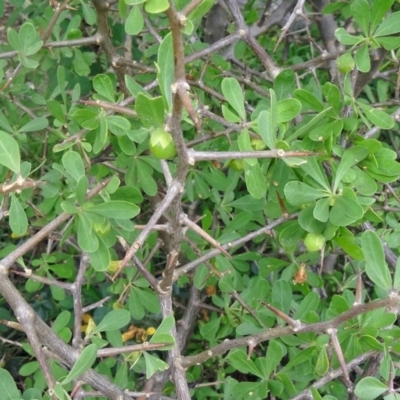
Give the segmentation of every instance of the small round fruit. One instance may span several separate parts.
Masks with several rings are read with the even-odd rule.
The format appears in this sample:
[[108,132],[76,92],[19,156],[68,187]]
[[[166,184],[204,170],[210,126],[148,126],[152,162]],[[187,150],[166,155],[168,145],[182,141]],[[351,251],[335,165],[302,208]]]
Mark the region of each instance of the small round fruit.
[[175,145],[171,134],[167,132],[160,128],[156,128],[151,134],[150,138],[149,147],[151,152],[156,158],[161,159],[170,159],[175,157],[177,153]]
[[317,234],[309,233],[304,240],[304,244],[306,248],[309,252],[321,251],[325,245],[326,240],[324,236],[321,234]]
[[229,162],[229,167],[236,172],[241,172],[244,170],[245,166],[245,161],[242,159],[234,159]]
[[264,141],[261,139],[260,139],[255,138],[251,140],[251,145],[254,150],[259,151],[263,150],[267,147]]
[[350,72],[354,69],[355,65],[355,61],[350,53],[344,53],[343,55],[339,56],[336,62],[339,72],[344,74]]

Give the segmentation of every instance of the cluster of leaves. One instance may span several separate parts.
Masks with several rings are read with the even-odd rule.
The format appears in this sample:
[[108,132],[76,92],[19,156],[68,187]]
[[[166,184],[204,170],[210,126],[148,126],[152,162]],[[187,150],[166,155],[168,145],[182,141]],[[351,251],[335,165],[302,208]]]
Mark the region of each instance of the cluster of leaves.
[[[288,31],[296,15],[307,17],[302,29],[290,33],[274,53],[279,36],[269,25],[264,2],[250,1],[240,10],[235,0],[224,1],[224,18],[229,18],[229,36],[213,44],[203,43],[203,19],[220,10],[213,0],[121,0],[117,2],[70,0],[53,7],[36,0],[28,7],[14,0],[11,8],[0,3],[0,16],[7,21],[7,40],[0,47],[0,215],[3,239],[0,248],[0,290],[1,346],[0,391],[6,400],[28,400],[108,397],[130,399],[138,396],[241,399],[288,398],[340,399],[355,395],[364,400],[400,398],[394,386],[399,372],[400,330],[396,323],[400,285],[399,239],[400,227],[395,215],[400,211],[398,179],[400,175],[398,124],[400,113],[398,69],[400,49],[400,5],[393,0],[356,0],[331,3],[323,9],[314,2],[289,2],[284,31]],[[282,3],[270,15],[277,18]],[[268,35],[256,30],[265,24]],[[89,311],[91,315],[84,326],[82,319]]]

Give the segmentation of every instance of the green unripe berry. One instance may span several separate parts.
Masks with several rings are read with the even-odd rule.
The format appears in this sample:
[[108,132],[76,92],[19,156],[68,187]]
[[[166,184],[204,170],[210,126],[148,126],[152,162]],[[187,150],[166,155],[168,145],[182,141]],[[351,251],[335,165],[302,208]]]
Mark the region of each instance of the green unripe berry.
[[151,152],[156,158],[161,159],[169,159],[173,158],[177,155],[175,144],[171,135],[171,134],[165,131],[161,128],[157,128],[152,132],[150,137],[149,148]]
[[317,234],[309,233],[304,240],[304,244],[307,250],[307,251],[312,252],[320,251],[324,248],[326,240],[324,236],[321,234]]

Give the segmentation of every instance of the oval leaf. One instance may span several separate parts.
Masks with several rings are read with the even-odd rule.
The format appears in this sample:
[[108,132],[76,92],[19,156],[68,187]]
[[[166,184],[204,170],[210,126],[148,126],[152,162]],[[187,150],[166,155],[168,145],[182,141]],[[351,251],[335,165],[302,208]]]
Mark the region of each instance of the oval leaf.
[[108,313],[94,330],[92,333],[98,333],[104,331],[108,331],[120,329],[129,323],[130,319],[130,315],[129,311],[122,309],[117,309]]
[[362,236],[361,245],[366,261],[366,267],[365,265],[366,272],[371,281],[381,288],[388,290],[392,287],[390,272],[386,263],[383,248],[381,241],[375,232],[371,231],[366,231]]
[[16,173],[20,173],[20,153],[18,144],[16,140],[12,136],[5,132],[0,130],[0,164],[5,166],[7,168]]
[[107,202],[95,205],[86,210],[86,211],[100,215],[110,218],[121,219],[130,219],[139,214],[140,208],[134,204],[129,202],[116,200],[112,200]]
[[77,360],[69,373],[62,383],[64,385],[70,382],[80,376],[85,372],[92,366],[96,359],[97,353],[97,347],[95,344],[91,344],[84,348],[84,349]]

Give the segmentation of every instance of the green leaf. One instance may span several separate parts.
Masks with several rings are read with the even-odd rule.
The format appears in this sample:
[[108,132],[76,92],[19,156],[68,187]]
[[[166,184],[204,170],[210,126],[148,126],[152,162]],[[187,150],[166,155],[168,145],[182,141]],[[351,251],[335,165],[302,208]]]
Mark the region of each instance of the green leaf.
[[292,181],[287,183],[284,189],[285,196],[287,200],[290,204],[294,206],[298,206],[318,199],[324,197],[328,195],[325,191],[320,189],[316,189],[302,182],[298,181]]
[[358,192],[360,194],[364,196],[373,196],[377,191],[378,190],[376,181],[369,175],[360,168],[359,169],[358,167],[354,169],[356,173],[356,178],[354,182],[354,186]]
[[136,97],[138,93],[142,93],[150,97],[150,94],[141,87],[133,78],[128,75],[125,75],[125,83],[129,91],[132,95]]
[[[377,1],[373,1],[371,5],[371,14],[370,25],[371,33],[375,33],[374,32],[377,26],[381,23],[382,19],[386,14],[394,3],[394,0],[381,0]],[[376,37],[376,33],[372,36]]]
[[93,79],[93,87],[96,92],[103,98],[108,101],[112,103],[115,101],[115,92],[114,85],[109,76],[104,74],[97,74]]
[[363,233],[361,240],[361,246],[366,262],[365,269],[368,276],[374,284],[384,289],[389,290],[392,286],[390,271],[386,263],[383,248],[381,241],[375,232],[371,231],[367,231]]
[[85,176],[85,170],[83,162],[81,157],[77,152],[73,151],[68,151],[63,155],[62,159],[62,163],[67,173],[77,182],[79,181],[82,176]]
[[357,397],[361,400],[374,400],[388,390],[389,388],[387,385],[381,382],[377,379],[373,377],[365,377],[360,380],[357,384],[355,389],[355,393]]
[[267,189],[266,180],[263,174],[260,166],[258,162],[255,166],[248,165],[250,164],[245,163],[245,180],[247,189],[249,193],[253,198],[258,199],[265,197]]
[[146,368],[146,379],[148,379],[152,376],[157,372],[160,371],[164,371],[168,369],[169,365],[157,357],[154,356],[146,352],[143,352]]
[[329,193],[331,192],[330,187],[327,176],[326,175],[321,165],[315,157],[311,157],[306,159],[306,163],[303,164],[299,167],[317,182],[317,183]]
[[289,313],[291,307],[292,297],[292,291],[290,285],[284,279],[278,279],[274,284],[272,288],[271,299],[274,306],[285,313]]
[[305,362],[309,361],[316,351],[316,350],[315,346],[311,346],[307,348],[303,350],[302,350],[293,357],[292,357],[288,363],[281,371],[281,372],[288,371],[294,367],[299,365]]
[[365,40],[364,36],[358,35],[352,35],[347,32],[344,28],[339,28],[335,30],[335,35],[339,42],[345,45],[349,45],[351,46],[356,45]]
[[315,116],[309,121],[304,124],[303,124],[293,133],[287,138],[285,139],[288,143],[296,139],[304,134],[309,132],[325,115],[326,114],[332,110],[330,106],[329,108],[325,108],[325,109]]
[[87,190],[89,185],[88,179],[85,175],[81,177],[77,183],[76,188],[76,197],[79,204],[81,206],[85,203]]
[[358,105],[363,111],[368,120],[378,127],[382,129],[391,129],[393,128],[395,123],[392,117],[385,112],[377,109],[365,104],[361,103],[357,103]]
[[164,105],[163,101],[161,97],[152,98],[145,95],[139,92],[136,98],[135,110],[139,118],[144,126],[151,127],[163,127],[164,123]]
[[343,154],[335,175],[333,186],[333,192],[336,193],[338,187],[343,177],[347,174],[351,167],[357,164],[361,161],[368,156],[369,152],[367,148],[363,146],[354,146],[354,147],[347,149]]
[[274,125],[272,119],[270,111],[261,111],[258,117],[258,125],[260,134],[262,138],[267,145],[269,149],[276,149],[276,144],[277,139],[276,124],[274,130]]
[[356,200],[347,197],[341,196],[335,197],[335,202],[330,212],[329,220],[333,225],[338,226],[346,226],[353,223],[364,216],[364,208],[358,204]]
[[328,221],[329,217],[330,198],[324,198],[317,200],[313,213],[314,218],[318,220],[319,221],[326,223]]
[[27,232],[28,222],[26,214],[17,197],[13,194],[11,197],[11,205],[9,211],[9,219],[10,225],[12,232],[18,236],[21,236]]
[[302,320],[309,312],[313,312],[316,311],[319,305],[320,301],[318,294],[314,292],[310,292],[304,297],[296,311],[293,316],[294,319]]
[[128,5],[138,5],[143,3],[147,1],[145,0],[124,0],[124,2]]
[[247,355],[242,349],[238,349],[229,353],[226,359],[233,368],[238,371],[245,374],[252,374],[261,378],[263,378],[261,371],[257,367],[254,362],[250,359],[248,359]]
[[367,44],[364,44],[356,51],[355,56],[355,61],[357,68],[360,72],[366,73],[370,71],[371,67],[371,63],[369,53],[369,48]]
[[157,59],[157,64],[159,71],[157,75],[160,90],[164,101],[167,106],[167,110],[170,110],[172,106],[172,93],[171,86],[174,81],[174,56],[172,38],[172,34],[168,33],[164,38],[160,45],[158,52]]
[[[249,134],[247,130],[244,130],[239,134],[238,141],[239,150],[243,152],[253,151],[253,149],[251,143]],[[249,159],[245,159],[245,161],[248,165],[253,166],[254,166],[258,163],[257,159],[253,158],[247,158]]]
[[343,120],[339,119],[323,125],[315,127],[309,134],[309,138],[314,141],[332,140],[337,137],[338,137],[341,132],[343,128]]
[[371,18],[371,12],[369,4],[367,0],[354,0],[351,5],[350,9],[355,20],[361,28],[364,34],[367,35],[369,34],[369,28],[368,30],[370,20]]
[[280,101],[277,104],[277,121],[278,123],[282,123],[290,121],[294,118],[300,113],[302,107],[301,102],[295,99],[285,99]]
[[39,117],[32,120],[19,129],[18,132],[34,132],[42,130],[48,126],[48,122],[47,118],[43,117]]
[[169,3],[168,0],[147,0],[144,6],[145,10],[149,13],[156,14],[166,11],[169,7]]
[[116,309],[109,312],[102,320],[97,326],[92,333],[99,333],[104,331],[108,331],[117,330],[122,328],[128,324],[130,320],[130,314],[128,310],[122,309]]
[[127,132],[131,129],[131,125],[129,121],[125,118],[120,116],[112,115],[106,117],[107,126],[110,132],[117,136],[126,136]]
[[400,258],[399,256],[396,263],[396,267],[395,271],[393,287],[397,290],[399,290],[400,288]]
[[[314,214],[314,206],[310,206],[300,211],[298,219],[299,225],[306,231],[310,233],[313,233],[318,234],[323,232],[326,224],[315,218],[313,214]],[[319,202],[322,200],[329,200],[327,199],[321,199],[317,201]],[[329,214],[328,212],[328,216],[329,218]]]
[[130,219],[139,214],[140,208],[134,204],[126,201],[113,200],[99,204],[92,206],[90,203],[88,207],[84,207],[85,211],[96,214],[104,216],[109,218],[122,219]]
[[97,249],[93,252],[88,253],[89,255],[91,264],[96,271],[106,271],[110,265],[111,259],[110,251],[104,242],[102,238],[97,235],[96,236],[98,241],[98,245]]
[[294,98],[298,100],[301,103],[303,110],[311,109],[315,111],[320,112],[322,111],[326,108],[323,104],[315,95],[308,91],[303,89],[296,89],[293,93]]
[[276,368],[278,366],[284,355],[284,352],[282,347],[277,340],[271,340],[268,345],[268,349],[267,350],[265,359],[268,360],[266,364],[266,367],[267,371],[265,371],[264,377],[266,376],[270,376],[270,375]]
[[242,89],[239,83],[235,78],[227,77],[222,80],[221,88],[224,96],[228,102],[241,118],[244,122],[245,118],[244,99]]
[[378,27],[374,33],[374,37],[385,36],[395,34],[400,32],[400,26],[399,22],[400,18],[400,11],[391,14],[386,18],[383,21]]
[[128,16],[125,21],[125,32],[130,35],[138,35],[142,30],[144,26],[144,22],[142,14],[138,6],[133,6],[130,11]]
[[320,376],[324,376],[327,372],[329,368],[329,361],[325,346],[324,345],[321,349],[316,362],[315,367],[315,373]]
[[343,227],[339,229],[339,235],[336,236],[334,240],[338,243],[341,248],[355,260],[363,260],[364,256],[361,248],[357,244],[356,246],[354,236],[347,228]]
[[28,22],[26,22],[20,27],[18,35],[19,37],[20,47],[19,51],[24,54],[29,55],[27,53],[31,46],[35,44],[37,42],[41,42],[42,45],[44,43],[43,42],[39,40],[39,36],[35,28],[32,23]]
[[77,236],[78,244],[83,251],[90,253],[94,252],[98,249],[99,245],[98,239],[94,231],[93,231],[90,219],[83,213],[79,214]]
[[16,173],[20,173],[20,153],[18,144],[16,140],[12,136],[5,132],[0,130],[0,164],[4,166],[12,171]]
[[94,344],[90,344],[84,348],[82,352],[78,358],[67,376],[62,382],[63,386],[64,385],[79,377],[88,370],[89,370],[96,360],[97,354],[97,346]]
[[165,335],[166,334],[170,335],[173,328],[174,328],[175,324],[175,320],[173,316],[168,316],[163,319],[163,320],[150,340],[149,343],[157,343],[162,342],[161,337]]
[[323,87],[323,93],[326,100],[331,107],[337,112],[339,112],[341,108],[341,96],[339,88],[335,85],[329,82],[326,82]]
[[288,97],[292,92],[294,87],[295,81],[295,75],[292,69],[285,69],[278,74],[274,80],[273,84],[273,88],[276,95],[277,101],[282,100]]
[[10,28],[7,32],[7,38],[10,45],[13,49],[19,52],[21,51],[21,45],[18,34],[14,29]]
[[87,3],[83,2],[81,2],[83,15],[85,20],[88,25],[94,25],[96,21],[96,13],[93,8],[88,5]]
[[0,391],[2,399],[3,400],[10,400],[19,399],[20,397],[20,393],[11,375],[7,370],[0,368]]

